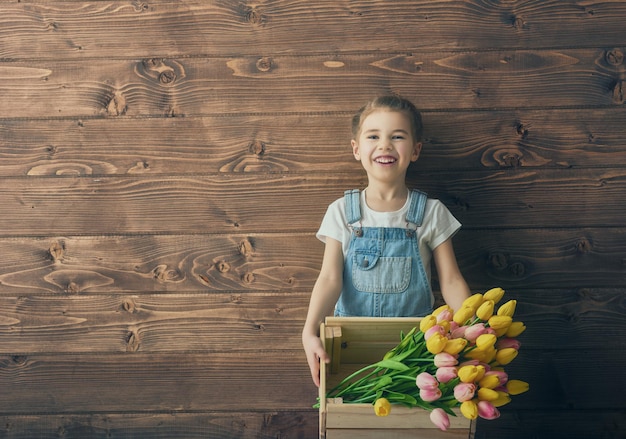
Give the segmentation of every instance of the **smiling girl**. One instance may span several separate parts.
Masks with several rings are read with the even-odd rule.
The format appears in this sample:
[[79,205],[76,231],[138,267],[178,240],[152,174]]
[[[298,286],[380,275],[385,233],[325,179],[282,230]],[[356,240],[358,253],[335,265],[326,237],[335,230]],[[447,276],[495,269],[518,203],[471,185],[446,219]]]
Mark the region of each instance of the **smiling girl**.
[[321,270],[312,292],[306,321],[302,334],[302,341],[314,383],[319,387],[319,361],[330,361],[319,338],[319,326],[327,315],[389,317],[428,315],[432,310],[434,299],[430,283],[431,259],[435,263],[442,295],[446,303],[456,310],[471,292],[459,270],[450,238],[460,229],[460,224],[440,201],[428,198],[423,192],[409,189],[406,184],[406,174],[410,163],[417,160],[421,151],[422,122],[420,113],[410,101],[396,96],[382,96],[371,101],[359,110],[352,120],[352,153],[367,173],[368,183],[366,189],[346,191],[345,196],[330,205],[316,236],[326,244]]

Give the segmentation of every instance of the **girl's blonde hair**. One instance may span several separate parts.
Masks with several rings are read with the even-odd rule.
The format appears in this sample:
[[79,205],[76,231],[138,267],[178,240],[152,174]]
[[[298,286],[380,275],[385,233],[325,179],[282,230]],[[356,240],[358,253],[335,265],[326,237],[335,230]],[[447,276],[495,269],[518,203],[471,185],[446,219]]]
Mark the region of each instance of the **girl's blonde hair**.
[[352,134],[354,139],[357,139],[360,131],[363,120],[371,113],[378,110],[389,111],[398,111],[406,114],[409,119],[411,125],[413,137],[415,142],[419,142],[422,138],[423,128],[421,115],[413,103],[406,99],[395,95],[389,95],[387,96],[379,96],[370,101],[360,109],[354,116],[352,120]]

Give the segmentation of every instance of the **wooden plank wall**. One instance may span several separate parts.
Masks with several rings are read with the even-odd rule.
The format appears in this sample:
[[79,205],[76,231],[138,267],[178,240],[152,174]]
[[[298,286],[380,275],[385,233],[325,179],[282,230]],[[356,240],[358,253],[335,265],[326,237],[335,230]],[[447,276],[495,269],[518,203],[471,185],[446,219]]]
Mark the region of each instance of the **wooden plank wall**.
[[316,395],[300,346],[300,331],[324,247],[313,236],[327,205],[348,188],[363,186],[365,177],[349,153],[349,118],[363,102],[378,93],[400,93],[423,109],[426,128],[423,156],[410,171],[410,183],[443,200],[465,226],[454,240],[461,268],[475,292],[499,284],[518,300],[518,316],[528,324],[522,352],[510,371],[531,383],[531,391],[504,408],[500,420],[479,423],[476,438],[626,438],[625,380],[626,314],[626,106],[626,2],[583,0],[418,0],[62,1],[0,1],[0,438],[128,438],[315,438],[317,430]]

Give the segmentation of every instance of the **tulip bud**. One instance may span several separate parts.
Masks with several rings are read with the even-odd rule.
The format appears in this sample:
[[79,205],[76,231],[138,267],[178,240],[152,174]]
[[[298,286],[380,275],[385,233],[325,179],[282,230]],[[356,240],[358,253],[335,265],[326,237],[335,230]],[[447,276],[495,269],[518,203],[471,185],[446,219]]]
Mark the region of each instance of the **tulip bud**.
[[452,309],[449,305],[445,304],[444,304],[435,309],[432,313],[433,316],[437,316],[442,312],[446,310],[448,310],[452,311]]
[[448,339],[442,335],[438,333],[436,333],[429,338],[426,342],[426,346],[428,351],[433,354],[437,354],[443,351]]
[[485,300],[480,306],[477,310],[476,312],[476,316],[480,319],[484,321],[486,321],[493,315],[494,309],[494,302],[491,300]]
[[502,316],[506,316],[513,317],[515,311],[516,305],[516,300],[510,300],[504,304],[498,309],[497,314],[497,315]]
[[482,418],[488,420],[492,420],[498,418],[500,415],[499,410],[495,407],[489,401],[483,400],[478,402],[477,406],[478,410],[478,415]]
[[502,316],[496,315],[491,317],[488,321],[489,326],[495,330],[496,330],[496,334],[499,329],[508,329],[510,326],[512,322],[512,318],[509,316]]
[[447,341],[443,351],[452,355],[456,355],[460,353],[466,346],[468,342],[465,338],[458,338],[456,339],[451,339]]
[[453,321],[460,325],[464,325],[468,320],[474,316],[474,308],[467,306],[463,306],[458,310],[456,311],[453,317]]
[[434,363],[437,368],[455,366],[459,363],[458,362],[457,356],[445,352],[441,352],[434,356]]
[[509,394],[513,395],[517,395],[525,392],[529,390],[529,383],[519,380],[509,380],[506,385],[507,390]]
[[490,372],[486,372],[485,376],[478,383],[481,388],[495,389],[497,387],[501,384],[499,376],[494,374]]
[[454,387],[453,391],[455,399],[460,402],[471,400],[474,396],[476,390],[476,386],[471,383],[459,383]]
[[492,334],[484,334],[479,336],[476,340],[476,345],[479,349],[486,350],[494,346],[497,340],[496,336]]
[[477,395],[479,400],[484,401],[490,401],[495,400],[497,399],[499,395],[498,395],[497,391],[484,387],[482,387],[478,389]]
[[480,322],[468,327],[465,332],[464,337],[471,343],[475,342],[478,337],[479,336],[487,332],[487,329],[484,324]]
[[385,416],[389,415],[391,409],[391,405],[389,401],[385,398],[380,398],[375,401],[374,408],[375,414],[378,416]]
[[483,296],[481,293],[477,293],[465,299],[462,304],[462,307],[468,307],[472,309],[474,313],[477,308],[483,303]]
[[474,401],[470,400],[462,402],[460,408],[461,412],[465,418],[472,420],[476,419],[478,416],[478,410],[477,405]]
[[516,321],[511,323],[511,324],[507,330],[506,335],[508,337],[513,337],[513,338],[518,336],[523,332],[525,331],[526,327],[523,323],[519,321]]
[[493,388],[497,387],[499,385],[503,385],[507,383],[508,379],[508,374],[503,370],[493,370],[493,369],[487,372],[486,371],[485,377],[491,376],[495,376],[497,379],[499,384],[493,387],[486,385],[480,384],[486,387]]
[[445,309],[436,316],[437,320],[438,323],[444,321],[449,322],[453,317],[453,311],[450,309]]
[[445,431],[449,428],[450,422],[448,414],[441,408],[436,408],[431,411],[430,415],[430,419],[432,423],[440,429],[440,430]]
[[484,293],[483,298],[486,300],[493,300],[494,304],[498,303],[502,298],[505,292],[502,288],[498,287],[496,287],[491,289]]
[[432,402],[437,400],[441,398],[442,394],[441,390],[438,388],[434,388],[436,389],[420,389],[419,394],[421,399],[426,402]]
[[418,374],[416,378],[416,386],[421,389],[434,389],[438,388],[439,382],[435,378],[435,377],[430,374],[426,372],[421,372],[423,373]]
[[520,342],[516,339],[512,338],[503,338],[497,341],[496,347],[499,349],[509,348],[513,348],[517,350],[519,350],[520,346],[521,346]]
[[495,407],[500,407],[505,405],[511,402],[511,398],[509,397],[508,393],[501,391],[497,391],[498,395],[498,398],[490,402]]
[[424,333],[424,338],[427,340],[433,335],[437,333],[443,336],[445,333],[445,331],[443,327],[439,325],[435,325],[430,328]]
[[518,351],[512,348],[504,348],[506,349],[501,349],[497,351],[496,356],[496,361],[501,365],[506,365],[508,364],[515,359],[518,354]]
[[467,383],[471,383],[475,381],[480,372],[479,367],[481,366],[464,366],[458,369],[458,376],[462,382]]
[[436,376],[437,380],[441,383],[446,383],[457,377],[457,368],[452,366],[442,367],[438,368],[436,372]]
[[429,315],[424,317],[423,317],[420,322],[419,327],[420,331],[424,333],[438,322],[434,315]]

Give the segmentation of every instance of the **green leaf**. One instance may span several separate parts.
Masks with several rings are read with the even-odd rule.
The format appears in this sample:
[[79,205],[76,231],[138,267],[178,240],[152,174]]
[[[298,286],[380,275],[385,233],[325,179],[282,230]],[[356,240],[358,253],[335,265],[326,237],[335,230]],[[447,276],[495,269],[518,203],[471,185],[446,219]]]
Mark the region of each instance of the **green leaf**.
[[409,367],[403,363],[400,362],[392,359],[384,359],[375,364],[376,367],[384,368],[394,370],[405,371],[409,369]]

